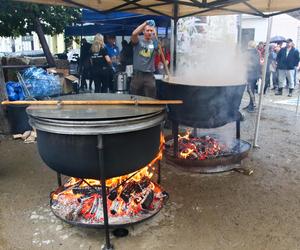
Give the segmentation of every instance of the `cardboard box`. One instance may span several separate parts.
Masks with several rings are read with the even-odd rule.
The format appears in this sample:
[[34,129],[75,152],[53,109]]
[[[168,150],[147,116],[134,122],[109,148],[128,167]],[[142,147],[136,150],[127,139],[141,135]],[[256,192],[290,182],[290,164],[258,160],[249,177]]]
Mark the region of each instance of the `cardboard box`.
[[64,77],[66,78],[64,79],[70,80],[68,81],[75,82],[79,80],[79,79],[73,75],[68,75]]
[[60,77],[60,81],[62,85],[62,94],[68,94],[72,93],[73,89],[72,90],[72,85],[67,84],[66,79],[64,77]]
[[48,68],[47,71],[49,73],[58,74],[60,76],[64,76],[64,77],[69,75],[69,69],[59,69],[54,67],[52,68]]
[[69,94],[77,91],[74,88],[74,84],[78,84],[77,83],[79,79],[76,77],[72,75],[68,75],[66,76],[62,76],[60,77],[60,81],[62,85],[63,89],[63,94]]

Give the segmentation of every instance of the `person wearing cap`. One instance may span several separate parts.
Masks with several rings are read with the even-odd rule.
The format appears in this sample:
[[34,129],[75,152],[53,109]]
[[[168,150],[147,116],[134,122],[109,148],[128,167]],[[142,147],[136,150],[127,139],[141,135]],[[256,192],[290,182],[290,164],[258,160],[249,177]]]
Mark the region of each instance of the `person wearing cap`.
[[[130,87],[131,94],[146,96],[154,98],[156,97],[156,93],[154,73],[155,69],[154,61],[155,55],[157,52],[158,44],[156,36],[155,24],[154,20],[147,20],[136,28],[133,32],[131,37],[131,41],[133,46],[133,75]],[[139,37],[139,34],[143,32],[143,37]]]
[[112,35],[110,35],[106,37],[105,49],[106,47],[109,58],[110,56],[112,63],[112,67],[109,69],[111,69],[109,73],[109,91],[112,93],[114,90],[113,83],[114,75],[116,72],[119,66],[120,62],[120,52],[119,48],[116,43],[116,36]]
[[288,96],[291,97],[295,84],[295,80],[294,75],[295,71],[295,67],[297,67],[299,63],[299,52],[293,47],[293,43],[292,39],[287,39],[286,43],[287,43],[286,47],[282,48],[279,52],[276,59],[277,63],[278,75],[278,80],[279,84],[278,91],[274,94],[277,95],[282,95],[283,88],[286,83],[286,78],[288,81],[289,91]]

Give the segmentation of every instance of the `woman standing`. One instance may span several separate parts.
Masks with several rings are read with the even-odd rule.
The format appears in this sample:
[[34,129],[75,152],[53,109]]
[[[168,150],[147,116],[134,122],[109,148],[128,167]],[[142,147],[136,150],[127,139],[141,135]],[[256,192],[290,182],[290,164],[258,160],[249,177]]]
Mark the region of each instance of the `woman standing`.
[[249,105],[248,106],[243,109],[245,109],[249,112],[254,112],[255,110],[255,89],[256,83],[259,78],[261,74],[261,69],[259,52],[257,50],[255,41],[249,41],[248,45],[247,54],[247,61],[248,59],[247,68],[247,91],[249,95],[250,99]]
[[96,34],[91,49],[91,69],[92,79],[94,80],[95,88],[95,93],[106,93],[108,92],[109,82],[109,78],[110,70],[112,63],[110,58],[105,47],[103,36],[100,34]]

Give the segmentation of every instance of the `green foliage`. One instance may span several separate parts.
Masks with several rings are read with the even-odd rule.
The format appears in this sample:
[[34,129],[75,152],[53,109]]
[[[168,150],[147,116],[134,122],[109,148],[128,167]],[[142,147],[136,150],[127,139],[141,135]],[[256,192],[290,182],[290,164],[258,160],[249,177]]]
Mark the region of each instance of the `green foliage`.
[[66,26],[77,21],[81,14],[81,10],[76,8],[69,8],[62,6],[54,6],[34,4],[27,3],[17,2],[10,0],[0,0],[0,36],[9,37],[11,36],[16,37],[22,35],[26,35],[26,33],[30,33],[35,30],[34,24],[34,20],[37,16],[39,18],[43,28],[44,33],[50,35],[58,34],[62,33],[65,27]]

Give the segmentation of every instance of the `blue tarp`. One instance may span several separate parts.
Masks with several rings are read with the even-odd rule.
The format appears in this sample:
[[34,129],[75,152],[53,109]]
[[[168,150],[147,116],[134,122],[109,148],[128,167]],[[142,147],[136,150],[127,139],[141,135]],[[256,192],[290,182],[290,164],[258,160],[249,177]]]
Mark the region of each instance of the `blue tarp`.
[[149,19],[151,19],[155,20],[157,26],[160,27],[169,27],[170,25],[170,18],[165,16],[151,15],[146,15],[124,12],[114,12],[104,13],[106,12],[101,13],[85,9],[84,10],[83,8],[81,21],[85,23],[99,23],[118,24],[127,25],[131,25],[136,26],[140,24]]
[[[88,36],[95,35],[96,33],[100,33],[104,35],[108,35],[125,36],[131,35],[132,31],[139,25],[145,21],[149,19],[155,20],[157,26],[159,27],[158,32],[160,34],[165,35],[166,29],[161,27],[170,27],[170,18],[164,16],[146,15],[137,14],[131,13],[120,12],[100,13],[84,9],[82,13],[82,20],[83,25],[70,26],[65,28],[65,35],[68,36],[81,36],[79,35]],[[85,25],[88,23],[96,23],[93,25]]]
[[[126,36],[130,36],[132,32],[137,26],[126,25],[110,24],[106,24],[102,25],[100,24],[96,24],[94,25],[74,26],[70,26],[65,28],[65,35],[68,36],[82,36],[80,35],[87,36],[92,36],[96,34],[96,33],[100,33],[103,35],[107,35]],[[158,35],[165,36],[166,30],[165,28],[158,27]]]

